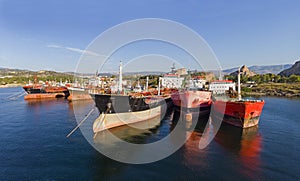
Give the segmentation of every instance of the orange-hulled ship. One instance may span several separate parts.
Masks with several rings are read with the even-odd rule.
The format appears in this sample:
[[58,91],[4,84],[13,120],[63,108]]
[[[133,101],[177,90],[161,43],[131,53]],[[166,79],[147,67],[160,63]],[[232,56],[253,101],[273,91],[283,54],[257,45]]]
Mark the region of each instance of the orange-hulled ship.
[[27,94],[24,97],[25,100],[32,99],[39,99],[54,98],[58,98],[63,97],[67,98],[69,96],[69,92],[67,88],[63,86],[52,86],[47,84],[45,85],[37,84],[37,78],[35,75],[34,80],[34,84],[30,84],[23,86],[23,88]]
[[29,99],[41,99],[52,98],[56,98],[65,97],[65,98],[69,96],[69,92],[67,88],[63,86],[51,86],[33,85],[27,85],[22,88],[26,91],[27,95],[24,96],[24,99],[28,100]]
[[238,98],[232,99],[219,99],[218,101],[217,97],[213,102],[213,116],[224,120],[222,121],[231,125],[243,128],[246,128],[258,125],[260,116],[264,105],[264,101],[262,100],[251,100],[243,99],[241,98],[240,77],[240,68],[238,71]]

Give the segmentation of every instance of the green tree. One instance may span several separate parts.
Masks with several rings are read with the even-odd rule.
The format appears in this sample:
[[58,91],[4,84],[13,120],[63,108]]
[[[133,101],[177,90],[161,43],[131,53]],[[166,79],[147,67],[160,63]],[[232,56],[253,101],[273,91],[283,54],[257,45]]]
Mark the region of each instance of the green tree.
[[253,81],[257,83],[261,83],[262,82],[261,79],[261,75],[257,74],[249,78],[251,82],[252,81]]
[[299,76],[292,74],[294,75],[291,75],[288,79],[288,81],[289,83],[293,83],[300,82],[300,76]]
[[274,82],[276,82],[277,83],[281,81],[281,76],[280,75],[276,75],[274,78]]

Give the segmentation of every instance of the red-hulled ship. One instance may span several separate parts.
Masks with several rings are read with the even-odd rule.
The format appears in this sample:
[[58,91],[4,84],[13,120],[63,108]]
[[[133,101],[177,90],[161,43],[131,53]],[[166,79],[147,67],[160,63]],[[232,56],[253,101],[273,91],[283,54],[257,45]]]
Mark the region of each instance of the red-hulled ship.
[[236,99],[224,99],[215,99],[213,102],[213,116],[224,120],[222,121],[231,125],[243,128],[246,128],[254,126],[258,124],[259,123],[259,119],[264,105],[264,101],[262,100],[249,100],[243,99],[241,98],[240,79],[240,68],[238,71],[238,98]]
[[214,116],[220,119],[223,119],[223,122],[239,127],[246,128],[254,126],[258,124],[261,113],[264,105],[264,101],[262,100],[229,100],[227,101],[223,100],[215,100],[213,103]]

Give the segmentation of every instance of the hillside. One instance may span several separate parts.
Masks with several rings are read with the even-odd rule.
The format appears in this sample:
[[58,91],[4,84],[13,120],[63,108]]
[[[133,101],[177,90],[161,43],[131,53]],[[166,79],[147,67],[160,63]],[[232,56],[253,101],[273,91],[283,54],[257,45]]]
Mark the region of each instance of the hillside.
[[23,85],[29,82],[34,80],[34,76],[37,76],[38,81],[58,81],[62,80],[63,82],[68,81],[72,81],[74,78],[74,74],[68,73],[63,73],[59,72],[42,70],[37,72],[28,70],[12,69],[4,68],[0,68],[0,85],[4,86],[7,85],[11,84],[18,85]]
[[256,72],[258,74],[265,74],[270,73],[277,74],[283,70],[291,67],[293,65],[291,64],[284,64],[282,65],[274,65],[260,66],[254,65],[256,66],[251,66],[248,68],[252,71]]
[[43,70],[39,71],[23,70],[18,69],[0,68],[0,77],[15,76],[31,76],[36,75],[40,77],[55,76],[59,76],[74,75],[71,73],[64,73],[52,71]]
[[[40,77],[55,76],[69,75],[86,76],[92,76],[95,74],[86,74],[71,72],[60,72],[44,70],[36,71],[25,70],[17,69],[1,68],[0,66],[0,77],[9,76],[29,76],[36,75]],[[126,72],[122,73],[126,76],[135,75],[143,76],[144,75],[160,75],[165,73],[166,72],[154,71],[151,72],[147,71],[143,71],[141,72]],[[103,72],[105,73],[100,73],[97,75],[102,76],[111,76],[118,73],[112,73],[106,72],[108,73]]]
[[287,69],[280,72],[279,75],[289,77],[289,76],[294,74],[295,75],[300,75],[300,61],[297,61],[293,66]]
[[[256,73],[250,70],[249,69],[246,65],[243,65],[240,69],[241,75],[249,77],[256,75]],[[237,70],[229,75],[233,76],[237,76],[238,74],[238,70]]]
[[[282,71],[291,67],[293,65],[291,64],[284,64],[282,65],[264,65],[260,66],[256,65],[248,67],[250,71],[252,71],[258,74],[263,74],[270,73],[277,74]],[[229,69],[223,70],[223,73],[226,75],[234,72],[239,68],[237,67],[233,68],[231,68]]]

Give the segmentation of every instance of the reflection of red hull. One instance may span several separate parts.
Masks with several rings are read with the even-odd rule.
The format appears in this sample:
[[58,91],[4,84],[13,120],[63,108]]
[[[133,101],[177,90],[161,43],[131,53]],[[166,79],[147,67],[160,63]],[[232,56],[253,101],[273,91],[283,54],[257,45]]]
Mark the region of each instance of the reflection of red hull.
[[221,118],[223,118],[223,122],[239,127],[245,128],[254,126],[258,124],[260,115],[262,111],[264,105],[264,101],[256,100],[250,101],[225,101],[217,100],[213,102],[213,109],[215,113],[214,116]]
[[179,91],[172,93],[171,97],[174,104],[176,106],[189,109],[198,109],[202,107],[209,107],[211,104],[211,92],[205,91],[195,91],[189,90],[191,91]]
[[[225,149],[235,155],[234,159],[238,159],[236,161],[242,165],[237,171],[239,173],[246,176],[246,178],[253,180],[257,179],[256,175],[260,172],[261,164],[261,159],[260,159],[262,147],[262,136],[258,132],[258,127],[254,126],[246,129],[242,129],[237,127],[235,127],[228,125],[222,125],[214,138],[215,142],[219,144]],[[257,173],[254,176],[253,173]]]

